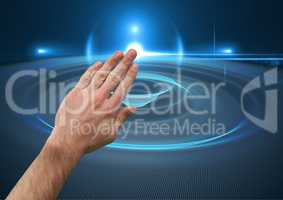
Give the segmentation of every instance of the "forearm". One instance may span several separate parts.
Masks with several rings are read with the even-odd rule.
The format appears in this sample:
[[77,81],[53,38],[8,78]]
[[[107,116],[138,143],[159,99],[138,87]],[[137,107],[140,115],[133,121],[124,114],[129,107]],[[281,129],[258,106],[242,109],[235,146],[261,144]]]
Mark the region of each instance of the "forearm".
[[125,122],[129,115],[133,113],[136,109],[132,107],[121,108],[122,102],[136,77],[138,68],[133,62],[137,55],[136,51],[130,49],[125,56],[122,52],[117,52],[109,59],[104,63],[98,62],[92,66],[84,73],[76,86],[70,91],[61,104],[57,112],[55,120],[55,127],[56,127],[42,150],[11,192],[7,199],[26,199],[30,200],[39,199],[55,199],[71,171],[80,159],[83,154],[91,152],[112,142],[116,139],[119,127]]
[[62,146],[53,139],[49,138],[45,145],[40,153],[22,177],[14,188],[9,195],[7,199],[55,199],[57,196],[68,176],[71,171],[80,159],[80,154],[72,152]]

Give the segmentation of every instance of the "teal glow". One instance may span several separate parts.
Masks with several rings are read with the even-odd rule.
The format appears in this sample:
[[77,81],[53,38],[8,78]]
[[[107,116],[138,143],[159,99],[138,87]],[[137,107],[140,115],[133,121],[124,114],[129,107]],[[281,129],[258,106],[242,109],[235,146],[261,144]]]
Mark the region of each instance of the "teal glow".
[[130,31],[134,34],[137,34],[139,31],[139,27],[136,25],[132,25],[130,30],[132,30]]
[[47,49],[39,48],[38,50],[37,48],[37,53],[40,54],[46,54],[48,52]]
[[115,142],[109,145],[107,145],[108,148],[119,149],[129,150],[150,151],[155,151],[174,150],[191,149],[200,147],[204,147],[212,145],[223,142],[223,140],[219,140],[225,138],[238,130],[243,126],[246,121],[242,121],[235,127],[224,134],[214,137],[206,139],[195,141],[188,142],[184,143],[162,144],[156,144],[152,145],[144,144],[139,144],[123,143]]

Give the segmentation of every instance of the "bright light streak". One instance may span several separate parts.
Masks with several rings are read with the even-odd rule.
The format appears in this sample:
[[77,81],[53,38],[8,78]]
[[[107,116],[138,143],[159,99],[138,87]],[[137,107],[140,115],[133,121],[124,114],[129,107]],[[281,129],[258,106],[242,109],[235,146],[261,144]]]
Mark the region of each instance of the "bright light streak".
[[139,27],[136,25],[132,25],[131,28],[131,32],[135,34],[139,32]]
[[127,47],[126,50],[128,51],[129,49],[133,49],[137,51],[138,58],[139,57],[141,57],[145,55],[145,52],[141,44],[137,42],[132,42],[134,43],[130,43]]
[[233,52],[233,50],[231,49],[224,49],[222,52],[225,54],[232,54]]

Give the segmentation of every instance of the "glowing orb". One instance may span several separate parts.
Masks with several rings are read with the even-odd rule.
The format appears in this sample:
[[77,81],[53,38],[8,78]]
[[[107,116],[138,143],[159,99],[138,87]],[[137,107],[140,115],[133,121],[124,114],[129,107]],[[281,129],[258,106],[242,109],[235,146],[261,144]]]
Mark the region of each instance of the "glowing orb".
[[127,47],[126,49],[128,52],[129,49],[133,49],[137,51],[138,57],[144,56],[145,53],[143,48],[142,45],[136,42],[132,42],[134,43],[130,43]]
[[45,49],[40,48],[38,49],[37,50],[38,55],[39,54],[43,54],[47,53],[47,50]]
[[224,49],[223,52],[225,54],[232,54],[233,52],[233,50],[231,49]]
[[131,32],[134,33],[138,33],[139,31],[139,27],[137,25],[133,25],[132,27],[131,25]]

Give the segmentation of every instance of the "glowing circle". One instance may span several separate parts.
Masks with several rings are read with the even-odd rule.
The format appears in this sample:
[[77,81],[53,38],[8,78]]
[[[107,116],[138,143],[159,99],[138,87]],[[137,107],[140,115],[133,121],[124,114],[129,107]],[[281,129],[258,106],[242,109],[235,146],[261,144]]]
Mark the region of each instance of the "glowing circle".
[[[151,92],[141,91],[141,88],[137,88],[128,95],[123,103],[126,105],[139,107],[140,114],[129,120],[129,126],[124,130],[129,130],[129,134],[121,130],[119,138],[113,143],[107,146],[109,149],[116,149],[148,151],[185,150],[200,148],[216,145],[242,138],[254,133],[253,129],[249,126],[246,119],[242,117],[242,113],[236,108],[240,105],[231,91],[236,92],[240,92],[241,84],[244,84],[249,77],[234,75],[233,70],[229,71],[230,75],[226,82],[229,87],[227,90],[223,90],[220,101],[223,102],[223,107],[219,107],[220,111],[219,114],[215,115],[215,119],[220,120],[228,127],[221,134],[217,134],[212,130],[208,130],[209,135],[192,135],[189,130],[177,129],[176,133],[169,131],[169,135],[155,134],[148,138],[149,129],[143,127],[136,130],[130,125],[142,119],[142,123],[161,124],[167,123],[170,130],[175,130],[175,122],[182,124],[188,119],[193,123],[210,124],[203,120],[206,116],[202,118],[190,114],[183,106],[186,100],[185,95],[192,91],[186,90],[188,85],[196,80],[200,80],[209,82],[222,80],[222,73],[217,72],[222,71],[223,61],[203,65],[203,60],[197,61],[192,61],[190,56],[184,58],[181,66],[183,74],[181,83],[173,75],[176,71],[176,62],[177,56],[162,56],[156,57],[143,57],[140,62],[143,66],[142,70],[137,78],[141,82],[151,85],[156,82],[160,82],[165,87],[152,88]],[[28,67],[37,68],[39,64],[45,66],[47,62],[53,69],[58,70],[59,81],[63,80],[66,84],[79,79],[78,74],[85,70],[87,61],[85,57],[74,57],[70,58],[63,58],[43,60],[38,63],[27,63]],[[54,127],[54,120],[55,114],[50,111],[52,113],[38,114],[23,118],[26,123],[43,132],[49,134]],[[23,84],[18,91],[22,91],[24,87],[27,91],[25,96],[19,93],[18,99],[25,105],[33,106],[37,105],[37,101],[32,97],[38,94],[38,83],[32,79]],[[176,112],[180,104],[181,113],[151,114],[151,106],[146,106],[153,102],[157,111],[163,111],[169,108]],[[190,107],[201,106],[205,104],[190,101]],[[238,69],[239,64],[230,61],[230,68]],[[260,101],[251,95],[251,101],[256,105],[259,105]],[[102,55],[95,58],[99,60],[105,60],[110,55]],[[167,101],[166,96],[168,93],[174,97],[173,101]],[[199,90],[195,89],[193,94],[198,94]],[[223,112],[225,113],[228,106],[229,110],[223,117]],[[34,81],[32,87],[29,81]],[[249,68],[249,63],[244,65]],[[258,106],[253,106],[254,110]],[[230,109],[234,108],[234,113]],[[18,65],[19,68],[23,65]],[[178,92],[181,92],[179,97]]]
[[37,49],[37,53],[39,54],[43,54],[47,53],[47,50],[42,48],[38,48],[40,49]]
[[133,25],[132,27],[131,25],[131,32],[134,33],[138,33],[139,31],[139,27],[137,25]]
[[225,54],[232,54],[233,52],[233,50],[231,49],[224,49],[223,52]]

